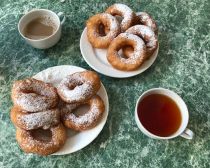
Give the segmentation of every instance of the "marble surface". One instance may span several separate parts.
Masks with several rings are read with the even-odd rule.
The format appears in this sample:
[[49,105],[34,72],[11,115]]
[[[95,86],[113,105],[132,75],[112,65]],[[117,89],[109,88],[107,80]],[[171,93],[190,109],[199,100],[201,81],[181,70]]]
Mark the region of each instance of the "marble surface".
[[[51,66],[66,64],[80,66],[84,68],[90,69],[81,56],[79,48],[79,40],[87,18],[95,13],[104,11],[110,5],[116,1],[82,0],[79,1],[69,0],[62,2],[58,0],[2,0],[0,3],[0,168],[7,168],[36,167],[42,168],[53,167],[98,167],[102,168],[109,167],[143,167],[147,168],[154,167],[178,168],[182,167],[189,168],[193,167],[206,168],[210,167],[210,106],[209,102],[210,98],[210,60],[210,26],[209,22],[210,18],[210,0],[146,0],[130,1],[126,0],[118,1],[127,4],[136,11],[149,11],[157,21],[159,26],[159,35],[160,49],[158,58],[152,67],[141,75],[126,79],[117,79],[111,78],[101,75],[101,78],[107,90],[110,100],[110,113],[106,124],[100,135],[88,146],[82,150],[71,155],[42,157],[35,155],[23,153],[19,148],[15,139],[15,129],[10,120],[9,113],[12,103],[10,97],[11,84],[14,80],[32,76],[38,72]],[[195,136],[193,140],[186,140],[180,137],[170,140],[163,141],[150,139],[141,133],[136,126],[134,119],[134,109],[135,103],[139,95],[144,91],[154,87],[163,87],[171,89],[181,95],[188,106],[190,115],[189,128],[195,132]],[[47,50],[38,50],[31,47],[25,43],[18,33],[17,26],[18,21],[22,15],[33,8],[46,8],[58,12],[66,12],[67,20],[63,27],[63,33],[62,38],[58,44],[52,48]]]

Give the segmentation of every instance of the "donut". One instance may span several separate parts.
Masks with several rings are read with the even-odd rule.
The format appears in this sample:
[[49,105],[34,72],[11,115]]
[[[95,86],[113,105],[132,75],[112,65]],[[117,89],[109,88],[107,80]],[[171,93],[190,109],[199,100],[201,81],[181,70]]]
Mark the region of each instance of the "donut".
[[33,113],[29,113],[21,112],[23,111],[19,108],[14,106],[11,110],[10,116],[11,120],[14,124],[15,125],[23,129],[28,130],[39,129],[37,128],[47,129],[52,126],[56,125],[60,123],[60,113],[58,109],[57,108],[44,111]]
[[136,15],[134,23],[135,25],[138,24],[144,25],[149,27],[153,30],[151,31],[154,31],[157,36],[158,34],[158,28],[156,23],[154,19],[146,12],[137,12]]
[[131,27],[135,18],[135,14],[127,5],[116,3],[118,4],[115,4],[109,7],[105,12],[110,14],[114,16],[121,16],[122,18],[122,20],[120,24],[121,32],[125,32],[129,27]]
[[[126,32],[126,33],[130,33],[138,36],[143,39],[146,45],[146,51],[147,53],[146,58],[149,58],[154,52],[157,49],[158,45],[158,41],[157,37],[150,27],[143,25],[136,25],[134,26],[129,28]],[[131,56],[133,53],[133,48],[131,47],[124,47],[123,50],[123,54],[127,57],[131,57]]]
[[[128,33],[122,33],[114,39],[110,45],[107,52],[107,59],[108,61],[114,68],[125,71],[130,71],[135,70],[141,66],[146,56],[146,47],[144,41],[136,35],[135,35]],[[119,53],[118,51],[124,47],[126,46],[130,46],[135,49],[131,57],[127,58],[123,58]]]
[[56,90],[51,84],[47,84],[42,81],[31,78],[23,80],[15,81],[12,88],[12,99],[14,103],[14,105],[22,109],[23,111],[32,112],[42,111],[47,109],[52,108],[56,106],[58,102],[58,96]]
[[[103,101],[98,95],[96,95],[92,97],[92,98],[85,102],[81,103],[69,104],[65,104],[62,109],[61,111],[62,113],[62,117],[61,117],[64,124],[67,128],[70,128],[77,131],[81,131],[89,129],[94,127],[101,118],[104,112],[105,108]],[[89,109],[84,115],[78,116],[72,112],[81,105],[89,105],[90,107]]]
[[38,132],[40,134],[43,136],[45,135],[46,137],[46,133],[41,133],[42,130],[38,129],[39,130],[30,130],[30,131],[22,129],[17,127],[16,130],[16,138],[19,145],[22,150],[27,153],[34,153],[40,155],[48,155],[53,153],[59,150],[64,144],[66,140],[66,131],[64,126],[60,123],[59,125],[52,127],[48,130],[51,135],[49,135],[49,137],[40,138],[39,139],[40,135],[37,137]]
[[91,71],[82,71],[84,72],[79,72],[69,75],[62,80],[57,89],[58,93],[60,97],[64,102],[71,103],[77,103],[85,101],[95,95],[100,88],[101,85],[99,76],[95,72]]
[[[109,14],[105,13],[100,13],[102,14],[97,14],[89,18],[86,24],[87,28],[87,36],[89,41],[93,47],[98,48],[107,48],[111,42],[120,32],[120,27],[118,22],[116,19],[116,18]],[[104,29],[104,28],[106,29],[106,33],[100,31]]]

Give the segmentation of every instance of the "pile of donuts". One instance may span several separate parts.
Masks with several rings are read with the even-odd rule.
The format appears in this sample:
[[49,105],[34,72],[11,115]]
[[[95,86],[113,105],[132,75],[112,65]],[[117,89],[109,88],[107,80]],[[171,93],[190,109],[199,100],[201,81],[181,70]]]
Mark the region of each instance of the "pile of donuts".
[[[107,8],[104,13],[100,13],[93,16],[88,19],[86,24],[87,28],[87,34],[88,40],[94,48],[107,49],[107,59],[110,64],[115,68],[119,70],[126,71],[132,71],[137,69],[155,52],[158,47],[158,39],[157,37],[158,33],[158,29],[156,23],[153,19],[148,13],[144,12],[140,12],[136,13],[132,11],[132,9],[127,6],[123,4],[115,4]],[[121,55],[119,51],[122,51]]]
[[[16,128],[16,139],[21,149],[27,153],[33,153],[41,155],[49,155],[59,150],[65,144],[67,137],[66,128],[69,128],[73,130],[80,131],[86,130],[92,128],[97,125],[98,122],[101,118],[105,110],[104,101],[96,94],[100,88],[101,84],[99,76],[94,71],[82,71],[66,76],[60,83],[56,89],[52,84],[51,84],[32,78],[16,81],[14,83],[12,89],[12,95],[11,95],[14,105],[11,110],[10,116],[12,121]],[[74,114],[75,110],[83,105],[88,105],[89,107],[88,111],[81,115]]]

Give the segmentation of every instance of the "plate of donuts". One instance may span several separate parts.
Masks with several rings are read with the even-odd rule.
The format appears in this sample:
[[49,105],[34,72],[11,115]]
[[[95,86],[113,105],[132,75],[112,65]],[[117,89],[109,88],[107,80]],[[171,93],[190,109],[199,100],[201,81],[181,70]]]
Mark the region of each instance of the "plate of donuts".
[[118,78],[125,78],[134,76],[139,74],[143,72],[149,68],[153,64],[157,57],[159,48],[158,39],[158,31],[157,26],[155,21],[148,13],[144,12],[139,12],[135,13],[127,5],[121,4],[114,4],[106,9],[105,13],[100,13],[90,17],[87,21],[86,26],[81,35],[80,42],[80,47],[81,53],[84,59],[88,65],[98,72],[107,76]]
[[[103,113],[101,118],[96,125],[92,128],[82,131],[74,131],[71,129],[67,129],[67,139],[64,145],[60,150],[55,153],[51,154],[54,155],[63,155],[72,153],[77,151],[85,147],[93,141],[99,134],[102,130],[106,122],[109,110],[109,106],[108,97],[106,90],[103,84],[101,82],[100,88],[97,93],[98,96],[103,100],[104,104],[104,113]],[[67,76],[73,74],[77,72],[83,72],[86,70],[80,67],[68,65],[61,65],[63,66],[59,66],[51,67],[40,72],[33,76],[34,79],[40,80],[46,82],[44,83],[49,83],[53,85],[53,86],[57,88],[62,80]],[[78,113],[84,113],[89,107],[84,106],[80,108]]]

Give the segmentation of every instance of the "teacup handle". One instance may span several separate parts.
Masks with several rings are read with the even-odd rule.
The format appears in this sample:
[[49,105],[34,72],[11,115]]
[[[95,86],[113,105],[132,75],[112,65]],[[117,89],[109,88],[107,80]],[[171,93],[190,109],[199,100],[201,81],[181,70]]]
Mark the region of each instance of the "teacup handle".
[[193,139],[194,134],[190,129],[186,128],[182,134],[180,136],[186,139],[190,139],[189,140]]
[[[62,12],[61,12],[57,13],[57,14],[60,20],[61,24],[62,26],[64,22],[65,22],[66,18],[65,14]],[[61,20],[61,18],[62,18],[62,19]]]

